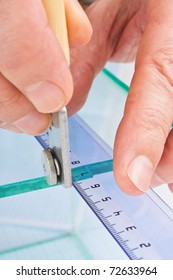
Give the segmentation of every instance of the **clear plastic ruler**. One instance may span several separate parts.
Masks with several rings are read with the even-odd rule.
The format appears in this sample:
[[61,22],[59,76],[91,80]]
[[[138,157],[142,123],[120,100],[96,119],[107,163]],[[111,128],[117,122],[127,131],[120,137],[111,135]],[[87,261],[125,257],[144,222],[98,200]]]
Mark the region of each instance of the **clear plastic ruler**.
[[[112,168],[112,151],[110,148],[80,117],[76,116],[69,119],[70,140],[71,152],[71,162],[73,186],[80,195],[82,197],[111,235],[130,259],[136,260],[145,259],[173,259],[173,211],[151,188],[147,193],[140,196],[129,196],[121,192],[114,179]],[[40,136],[36,137],[45,150],[49,146],[47,133]]]

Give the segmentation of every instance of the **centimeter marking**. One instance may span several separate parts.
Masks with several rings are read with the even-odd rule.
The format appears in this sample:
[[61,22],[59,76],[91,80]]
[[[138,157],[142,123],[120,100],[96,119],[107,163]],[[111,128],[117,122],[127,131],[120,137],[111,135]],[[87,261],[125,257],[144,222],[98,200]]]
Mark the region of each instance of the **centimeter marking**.
[[73,183],[73,185],[77,191],[82,197],[88,205],[94,212],[99,219],[109,232],[112,236],[118,243],[123,250],[129,258],[130,259],[137,259],[136,255],[132,252],[134,250],[129,250],[128,246],[126,244],[126,240],[124,241],[120,235],[121,232],[117,232],[114,227],[116,224],[117,223],[111,224],[108,219],[108,218],[113,216],[111,215],[107,217],[106,218],[102,212],[103,211],[106,209],[102,208],[100,209],[95,205],[101,202],[99,201],[101,200],[93,202],[90,196],[87,195],[86,190],[91,189],[89,188],[83,190],[79,184],[77,184]]
[[[140,230],[136,227],[128,216],[121,209],[118,204],[113,201],[112,197],[107,193],[104,186],[98,183],[98,179],[92,178],[79,182],[73,183],[74,187],[81,196],[99,219],[108,231],[116,241],[125,253],[129,259],[133,260],[148,259],[160,259],[159,255],[156,252],[152,246],[152,244],[141,235]],[[106,177],[110,174],[105,174]]]
[[[121,248],[130,260],[151,259],[160,259],[160,257],[152,246],[151,242],[145,239],[138,228],[133,223],[126,213],[123,212],[119,206],[107,192],[105,186],[99,183],[99,176],[94,176],[100,174],[104,174],[104,176],[110,176],[112,170],[112,160],[106,160],[108,161],[94,163],[84,166],[80,166],[72,169],[73,185],[76,190],[92,210],[104,226]],[[47,133],[36,137],[38,141],[45,149],[49,147],[48,140],[48,134]]]

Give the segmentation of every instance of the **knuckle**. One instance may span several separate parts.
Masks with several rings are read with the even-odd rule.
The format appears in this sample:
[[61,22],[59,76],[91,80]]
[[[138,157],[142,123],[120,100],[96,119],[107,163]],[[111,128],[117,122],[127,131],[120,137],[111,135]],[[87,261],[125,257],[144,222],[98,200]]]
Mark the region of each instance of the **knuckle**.
[[0,114],[3,114],[4,116],[4,112],[7,114],[13,110],[17,103],[18,104],[20,101],[20,96],[21,98],[20,94],[16,94],[12,96],[7,94],[8,95],[6,95],[2,98],[0,100]]
[[173,85],[173,81],[172,72],[170,68],[173,64],[173,48],[167,48],[165,47],[161,49],[154,55],[153,59],[153,63],[154,62],[158,70],[162,75],[167,77],[172,85]]
[[[94,66],[93,60],[87,57],[84,57],[86,58],[82,60],[81,58],[83,58],[83,54],[82,52],[78,53],[77,50],[72,50],[71,55],[71,72],[72,70],[73,79],[74,83],[78,83],[79,81],[79,77],[84,76],[90,77],[94,77],[95,75],[96,70]],[[93,57],[93,53],[94,52],[90,53],[90,56]]]
[[144,135],[152,136],[154,140],[160,139],[158,140],[161,141],[165,142],[169,132],[169,125],[166,116],[159,111],[160,110],[146,109],[144,113],[143,111],[143,116],[138,119],[138,123],[139,122],[137,125],[141,127],[144,132]]
[[94,77],[95,73],[95,68],[93,64],[94,63],[89,62],[91,61],[86,61],[84,65],[83,64],[83,69],[84,73],[88,73],[88,76],[93,77]]
[[157,50],[152,56],[145,58],[144,63],[144,65],[148,64],[148,66],[152,67],[155,71],[156,74],[158,78],[158,84],[164,89],[166,89],[166,91],[171,99],[173,96],[173,77],[172,73],[173,67],[173,47],[172,48],[171,44],[173,45],[173,41],[171,42],[169,40],[169,43],[165,43],[163,47]]

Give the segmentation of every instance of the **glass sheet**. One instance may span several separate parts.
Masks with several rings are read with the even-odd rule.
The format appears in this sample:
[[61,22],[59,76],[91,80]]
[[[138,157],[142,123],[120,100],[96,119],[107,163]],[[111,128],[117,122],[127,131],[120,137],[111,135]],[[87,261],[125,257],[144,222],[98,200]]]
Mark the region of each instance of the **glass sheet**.
[[[14,196],[5,197],[0,200],[0,259],[127,259],[128,257],[107,231],[74,189],[67,190],[58,185],[57,187],[47,188]],[[91,90],[91,96],[86,104],[80,114],[99,134],[111,147],[116,129],[123,113],[123,107],[126,99],[127,87],[105,70],[96,79]],[[26,187],[25,180],[34,180],[38,186],[36,178],[43,177],[43,174],[40,157],[42,148],[33,137],[22,135],[18,135],[11,132],[1,131],[1,157],[0,166],[1,172],[0,181],[1,189],[14,182],[15,186],[19,186],[18,181]],[[106,160],[111,159],[112,154],[111,150],[105,144],[105,151],[101,155],[97,148],[97,143],[93,142],[94,148],[90,150],[89,142],[85,142],[85,134],[81,131],[76,135],[75,123],[72,119],[70,129],[71,140],[73,155],[73,159],[78,160],[80,156],[81,165]],[[141,208],[141,198],[133,198],[121,193],[117,186],[108,190],[113,196],[121,196],[125,211],[131,210],[130,214],[142,229],[142,222],[145,218],[150,225],[149,217],[158,217],[158,207],[150,208],[148,203]],[[146,230],[145,235],[153,236],[153,242],[156,248],[159,242],[166,245],[165,249],[161,248],[163,255],[172,258],[172,255],[167,254],[167,248],[169,248],[170,234],[169,226],[172,225],[172,211],[165,221],[164,211],[160,210],[161,218],[158,225],[163,222],[164,226],[162,232],[158,233],[159,228],[155,227],[151,235]],[[109,181],[110,186],[115,183],[111,174]],[[97,138],[94,132],[90,130],[89,134],[93,138]],[[91,106],[95,100],[95,106],[91,112]],[[110,118],[114,118],[115,122],[111,122],[111,129],[110,126]],[[99,175],[99,180],[104,181],[103,177]],[[116,117],[110,114],[116,111]],[[114,102],[109,102],[112,98]],[[157,235],[158,239],[154,240]]]
[[[125,259],[128,257],[115,242],[82,199],[73,188],[68,191],[60,186],[56,187],[48,188],[0,199],[0,259],[120,259]],[[37,141],[33,137],[25,135],[19,135],[8,131],[0,130],[1,144],[1,155],[0,168],[1,172],[0,181],[1,188],[14,183],[16,187],[20,184],[25,184],[26,180],[42,178],[43,174],[41,162],[41,154],[42,148]],[[76,146],[83,151],[83,140],[81,134],[76,140]],[[95,82],[95,87],[103,78],[103,83],[106,87],[107,81],[104,75]],[[83,159],[84,163],[91,161],[91,158],[87,158],[87,153]],[[85,151],[87,151],[87,142],[85,146]],[[112,91],[115,89],[112,83]]]

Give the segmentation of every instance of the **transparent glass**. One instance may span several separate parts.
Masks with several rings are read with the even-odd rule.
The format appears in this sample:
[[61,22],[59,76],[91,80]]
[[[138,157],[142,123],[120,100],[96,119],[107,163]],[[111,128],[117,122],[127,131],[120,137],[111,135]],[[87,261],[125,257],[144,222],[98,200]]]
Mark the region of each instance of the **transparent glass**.
[[[41,146],[33,136],[19,135],[6,131],[0,131],[1,141],[0,184],[0,259],[128,259],[129,257],[119,244],[111,235],[109,231],[92,211],[78,193],[78,183],[74,184],[73,188],[66,190],[62,186],[50,187],[45,183],[41,163]],[[96,79],[92,87],[89,99],[79,114],[92,128],[76,117],[69,120],[71,152],[72,161],[80,161],[80,166],[86,166],[112,160],[112,150],[109,146],[113,147],[114,135],[123,114],[123,109],[126,98],[128,87],[105,69]],[[136,197],[129,197],[121,192],[114,181],[112,172],[108,172],[106,177],[102,174],[96,175],[95,178],[107,185],[108,195],[114,196],[114,202],[118,202],[122,210],[126,212],[132,220],[141,230],[145,237],[150,239],[158,254],[158,258],[173,258],[173,249],[171,243],[171,238],[173,231],[171,201],[168,206],[152,189],[147,195]],[[74,167],[72,163],[73,175],[75,174]],[[101,135],[100,139],[94,131]],[[155,225],[151,230],[154,221]]]

